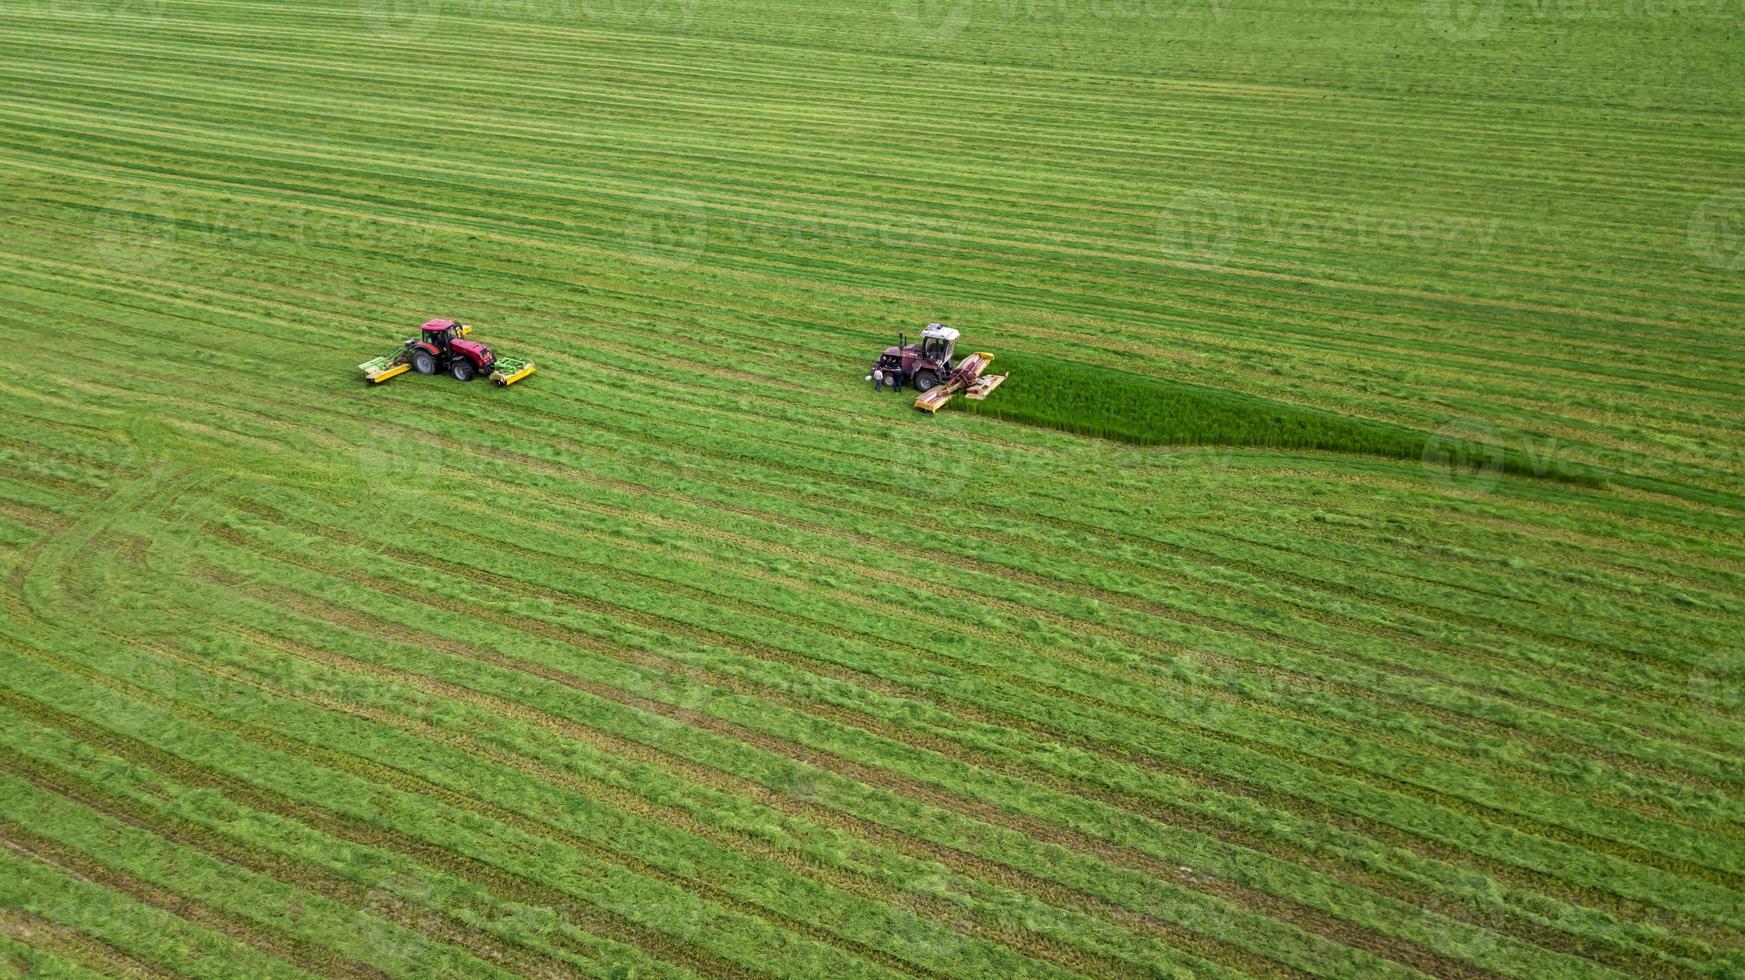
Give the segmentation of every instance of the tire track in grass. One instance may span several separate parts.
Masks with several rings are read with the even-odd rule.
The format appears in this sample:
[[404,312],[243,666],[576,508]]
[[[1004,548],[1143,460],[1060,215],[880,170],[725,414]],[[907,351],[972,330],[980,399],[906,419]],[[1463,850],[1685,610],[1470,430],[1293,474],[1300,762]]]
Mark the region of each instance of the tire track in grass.
[[[607,923],[597,934],[612,933],[630,936],[625,946],[661,950],[664,944],[655,937],[634,934],[635,925],[627,929],[612,925],[604,913],[576,904],[561,893],[423,842],[397,836],[391,829],[333,812],[194,763],[128,736],[10,690],[0,690],[0,703],[50,730],[65,732],[162,778],[176,780],[199,791],[216,792],[239,805],[305,826],[332,839],[419,862],[411,873],[422,878],[421,869],[442,867],[444,873],[473,883],[501,909],[515,906],[561,908],[565,915],[596,928]],[[595,958],[600,952],[563,935],[552,939],[554,946],[582,958]],[[731,976],[743,974],[717,964],[712,968],[695,969],[706,961],[695,959],[686,975]],[[433,909],[420,906],[409,913],[426,923]],[[478,876],[464,873],[471,867]]]
[[193,822],[170,814],[158,813],[78,777],[68,775],[8,748],[0,748],[0,770],[119,822],[204,853],[225,862],[325,896],[408,929],[422,931],[434,941],[464,949],[490,963],[526,977],[558,977],[566,975],[562,964],[534,950],[517,950],[495,936],[462,923],[442,911],[427,908],[417,909],[387,892],[293,860],[254,844],[242,844]]
[[379,977],[383,974],[344,959],[324,948],[295,938],[277,929],[191,900],[177,893],[109,867],[80,852],[58,844],[10,820],[0,819],[0,846],[69,875],[129,897],[151,907],[212,930],[315,975]]
[[[607,849],[545,820],[538,820],[502,809],[489,801],[430,782],[425,778],[333,747],[319,746],[250,725],[208,715],[212,727],[249,737],[251,741],[323,764],[382,785],[391,785],[410,793],[441,801],[545,840],[555,840],[598,861],[623,867],[634,873],[697,892],[715,904],[753,916],[760,914],[781,928],[825,943],[830,934],[772,909],[759,913],[753,911],[746,901],[695,878],[688,882],[627,852]],[[844,937],[832,937],[834,943],[861,957],[890,966],[900,962],[887,954]],[[930,969],[911,964],[901,968],[909,972],[932,976]]]
[[[702,975],[755,977],[769,975],[620,916],[616,912],[516,872],[401,831],[390,825],[329,809],[333,804],[313,804],[273,788],[238,782],[235,777],[221,771],[210,774],[258,800],[284,801],[289,811],[269,804],[263,808],[279,813],[294,812],[302,823],[311,820],[333,836],[404,854],[462,878],[488,883],[493,893],[514,895],[523,904],[549,906],[585,923],[587,931],[622,941],[683,965]],[[181,704],[171,711],[162,697],[40,649],[24,648],[19,652],[51,670],[91,681],[101,690],[129,698],[138,698],[181,723],[266,753],[305,760],[328,751],[250,726],[227,723],[195,706]],[[68,714],[51,702],[37,702],[33,693],[15,691],[11,698],[14,708],[25,713],[44,712],[68,725],[91,732],[96,744],[112,746],[119,738],[137,742],[137,736],[97,727],[80,715]],[[154,767],[185,780],[200,781],[203,765],[174,756],[149,743],[143,743],[155,760]],[[367,781],[345,770],[319,767],[377,790],[362,795],[379,805],[385,801],[382,793],[397,792],[388,782]],[[409,794],[425,801],[426,806],[444,807],[436,797]],[[274,742],[303,748],[307,755],[286,751]],[[227,730],[227,726],[246,730],[252,738]]]
[[[61,956],[90,970],[98,977],[149,977],[170,978],[178,975],[167,969],[134,957],[96,938],[15,907],[0,905],[0,934],[16,939],[30,948]],[[29,975],[28,967],[23,973]]]

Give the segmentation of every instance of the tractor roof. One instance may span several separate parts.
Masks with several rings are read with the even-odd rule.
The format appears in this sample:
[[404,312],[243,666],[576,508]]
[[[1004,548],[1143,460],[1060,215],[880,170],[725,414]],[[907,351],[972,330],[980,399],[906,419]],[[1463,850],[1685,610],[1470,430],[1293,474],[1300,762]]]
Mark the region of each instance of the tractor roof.
[[423,332],[437,332],[446,330],[456,325],[455,321],[448,319],[432,319],[422,325]]
[[923,338],[935,338],[953,342],[959,337],[959,331],[953,328],[938,323],[934,323],[925,328],[923,332]]

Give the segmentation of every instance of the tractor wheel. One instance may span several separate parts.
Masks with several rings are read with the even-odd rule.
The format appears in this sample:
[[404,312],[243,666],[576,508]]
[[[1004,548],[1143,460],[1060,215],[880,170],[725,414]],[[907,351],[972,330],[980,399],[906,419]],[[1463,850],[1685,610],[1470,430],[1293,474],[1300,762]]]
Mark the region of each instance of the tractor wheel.
[[451,374],[457,381],[466,382],[472,380],[476,372],[474,364],[464,358],[458,358],[451,365]]
[[414,369],[420,374],[429,375],[436,373],[437,367],[437,362],[435,357],[427,351],[420,349],[415,349],[411,356],[411,362]]
[[917,392],[924,393],[939,385],[939,378],[936,372],[931,369],[924,369],[915,372],[912,379],[913,385]]

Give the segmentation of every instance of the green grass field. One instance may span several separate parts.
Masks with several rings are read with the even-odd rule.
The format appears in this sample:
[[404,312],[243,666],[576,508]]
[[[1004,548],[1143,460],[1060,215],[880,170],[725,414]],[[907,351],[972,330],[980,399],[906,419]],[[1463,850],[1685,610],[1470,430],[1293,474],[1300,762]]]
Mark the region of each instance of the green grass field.
[[[1745,9],[1732,2],[1073,0],[311,0],[9,0],[0,19],[0,420],[0,975],[800,977],[1745,977],[1745,201]],[[984,408],[925,416],[860,381],[879,348],[938,319],[1015,368]],[[439,315],[541,371],[510,389],[409,375],[371,389],[354,369]]]

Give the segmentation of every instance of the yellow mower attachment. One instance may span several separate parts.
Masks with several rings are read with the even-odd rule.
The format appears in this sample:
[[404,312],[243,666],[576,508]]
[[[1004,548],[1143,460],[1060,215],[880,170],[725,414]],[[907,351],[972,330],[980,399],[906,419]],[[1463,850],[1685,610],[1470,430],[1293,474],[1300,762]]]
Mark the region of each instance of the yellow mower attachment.
[[404,351],[376,358],[358,365],[366,379],[373,384],[380,384],[411,369],[410,363],[404,360]]
[[514,383],[535,372],[536,366],[533,362],[499,357],[489,378],[499,386],[506,386]]

